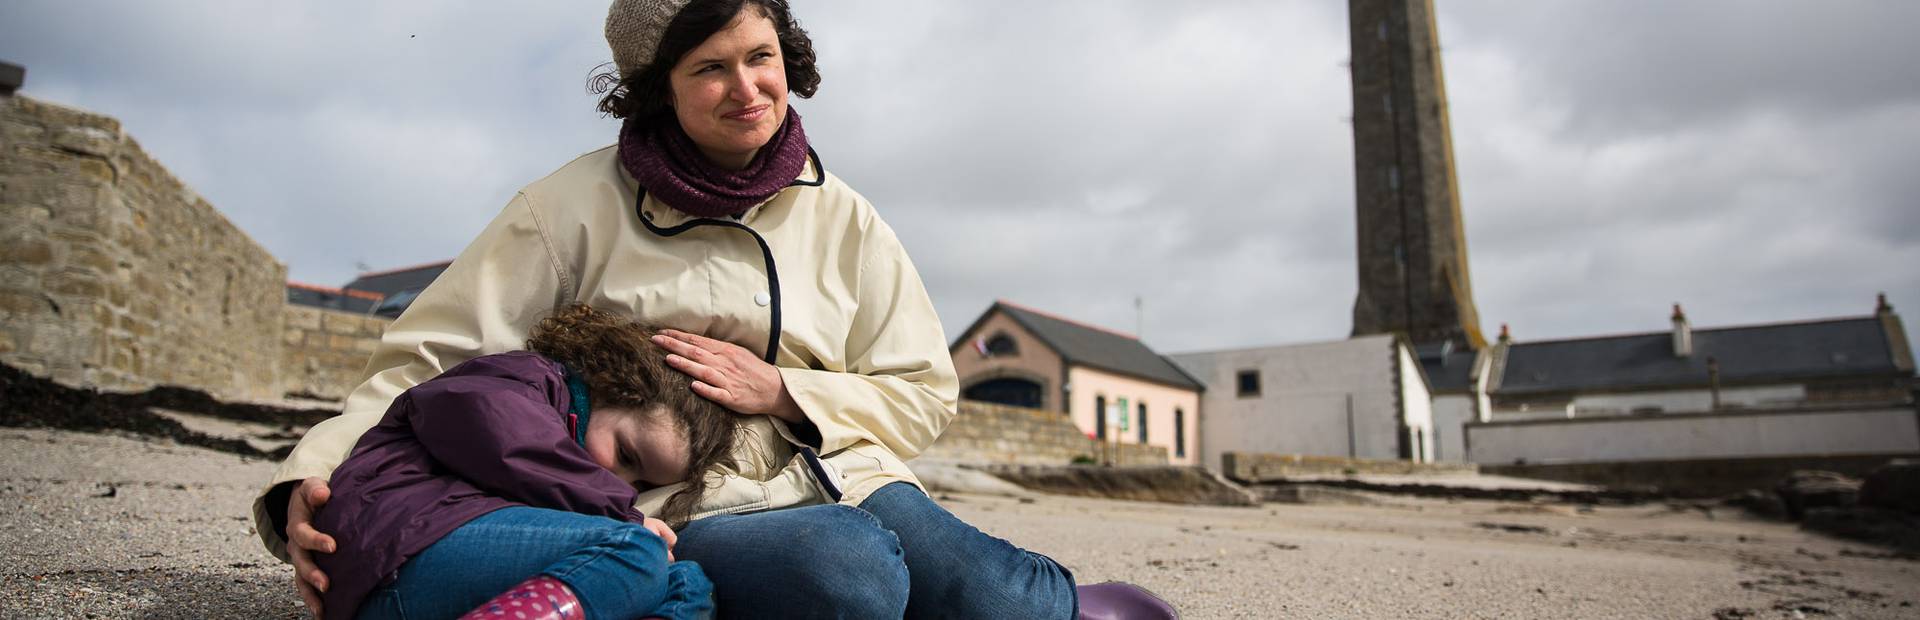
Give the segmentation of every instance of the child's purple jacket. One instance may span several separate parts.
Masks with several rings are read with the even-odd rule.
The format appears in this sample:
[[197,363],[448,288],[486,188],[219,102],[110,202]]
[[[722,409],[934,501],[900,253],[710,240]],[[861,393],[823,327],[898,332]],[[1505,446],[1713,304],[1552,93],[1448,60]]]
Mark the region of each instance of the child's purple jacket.
[[375,426],[364,434],[330,479],[332,498],[316,515],[313,526],[337,539],[337,552],[314,557],[331,582],[322,604],[327,618],[352,618],[361,601],[409,558],[472,519],[504,507],[523,505],[604,516],[639,523],[644,517],[632,507],[638,490],[594,462],[573,439],[566,418],[570,397],[561,366],[529,351],[476,357],[400,394]]

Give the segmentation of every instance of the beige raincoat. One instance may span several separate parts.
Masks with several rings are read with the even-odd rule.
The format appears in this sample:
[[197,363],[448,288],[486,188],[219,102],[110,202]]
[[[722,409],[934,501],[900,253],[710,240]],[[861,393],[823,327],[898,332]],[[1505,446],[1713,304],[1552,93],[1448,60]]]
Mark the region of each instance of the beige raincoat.
[[[529,327],[557,306],[578,302],[625,313],[639,320],[732,342],[766,358],[770,344],[787,389],[819,433],[818,467],[809,466],[786,425],[763,415],[751,418],[732,462],[708,480],[715,486],[695,508],[695,517],[827,502],[838,491],[841,503],[856,504],[889,481],[918,482],[904,464],[931,444],[954,415],[958,386],[943,331],[922,283],[895,234],[866,200],[822,168],[815,157],[794,184],[735,220],[693,218],[648,197],[635,215],[636,183],[620,166],[615,147],[590,152],[521,190],[460,256],[386,331],[366,370],[367,378],[348,396],[343,414],[312,427],[267,485],[328,476],[399,393],[475,356],[523,348]],[[267,514],[264,491],[254,506],[256,526],[268,549],[285,560],[284,541]],[[657,509],[671,487],[641,495],[641,510]]]

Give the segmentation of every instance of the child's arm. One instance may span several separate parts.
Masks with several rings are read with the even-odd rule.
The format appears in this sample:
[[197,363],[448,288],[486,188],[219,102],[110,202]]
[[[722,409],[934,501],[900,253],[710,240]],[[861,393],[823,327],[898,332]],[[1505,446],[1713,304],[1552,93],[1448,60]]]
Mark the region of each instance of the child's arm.
[[538,507],[605,516],[640,523],[644,517],[631,506],[638,492],[631,485],[591,461],[566,432],[549,394],[519,379],[496,376],[444,376],[411,389],[401,397],[402,412],[418,440],[436,461],[480,489],[510,500]]

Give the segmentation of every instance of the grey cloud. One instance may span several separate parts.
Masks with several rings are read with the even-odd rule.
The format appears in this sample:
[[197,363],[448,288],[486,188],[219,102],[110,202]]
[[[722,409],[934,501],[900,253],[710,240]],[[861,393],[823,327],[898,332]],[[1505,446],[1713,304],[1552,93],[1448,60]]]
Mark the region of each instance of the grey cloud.
[[[999,297],[1123,330],[1135,330],[1134,295],[1146,298],[1145,339],[1166,352],[1344,338],[1355,284],[1345,19],[1342,3],[931,1],[805,3],[795,8],[817,41],[825,78],[819,98],[796,102],[828,167],[873,201],[907,244],[951,334]],[[1510,321],[1523,339],[1664,328],[1667,303],[1683,301],[1701,326],[1867,313],[1880,289],[1903,309],[1920,308],[1920,174],[1920,81],[1907,65],[1920,48],[1904,31],[1920,10],[1906,3],[1584,1],[1532,3],[1438,0],[1474,284],[1486,331]],[[379,268],[451,258],[521,185],[612,139],[616,124],[593,113],[585,78],[608,55],[598,33],[604,4],[81,2],[28,0],[0,5],[0,58],[29,65],[27,93],[117,116],[147,148],[308,281],[341,284],[360,260]]]

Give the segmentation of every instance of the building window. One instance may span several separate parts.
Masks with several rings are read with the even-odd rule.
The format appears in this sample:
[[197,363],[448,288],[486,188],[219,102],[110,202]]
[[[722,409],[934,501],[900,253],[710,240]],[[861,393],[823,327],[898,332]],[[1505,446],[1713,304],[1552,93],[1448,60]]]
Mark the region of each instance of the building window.
[[1094,403],[1095,430],[1096,438],[1100,440],[1105,440],[1107,436],[1106,423],[1107,412],[1106,411],[1106,400],[1104,396],[1096,396]]
[[999,333],[990,338],[985,345],[988,354],[995,356],[1018,356],[1018,346],[1015,340],[1003,333]]
[[1138,418],[1136,421],[1138,425],[1138,442],[1143,445],[1148,444],[1147,406],[1143,403],[1138,404]]
[[1177,408],[1174,414],[1174,440],[1175,454],[1176,458],[1184,458],[1186,455],[1185,444],[1184,421],[1184,410]]
[[973,385],[962,392],[962,399],[1033,409],[1042,408],[1043,387],[1039,383],[1019,377],[1004,377],[989,380]]
[[1237,396],[1243,398],[1260,396],[1261,392],[1260,376],[1258,370],[1240,370],[1237,375]]

